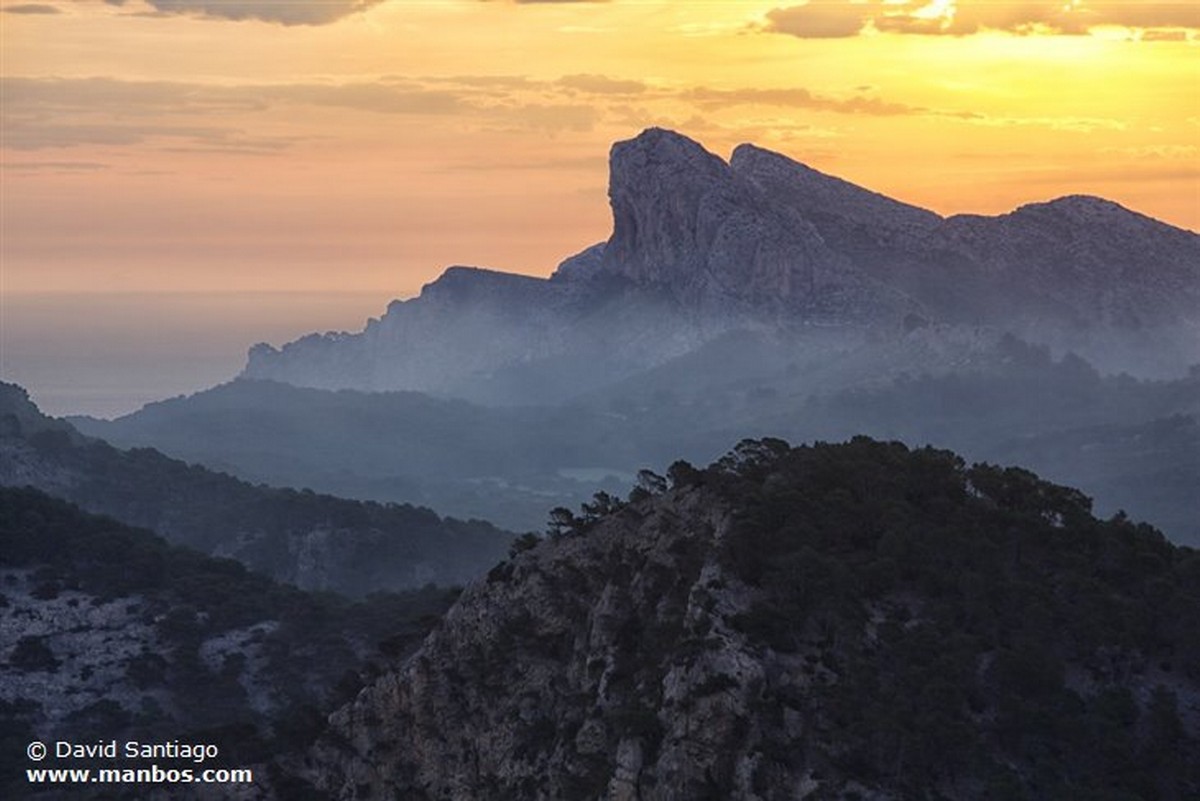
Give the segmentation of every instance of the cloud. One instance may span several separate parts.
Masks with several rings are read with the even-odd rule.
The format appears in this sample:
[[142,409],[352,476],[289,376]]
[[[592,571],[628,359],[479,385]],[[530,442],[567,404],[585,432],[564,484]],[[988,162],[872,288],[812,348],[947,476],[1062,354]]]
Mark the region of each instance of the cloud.
[[924,113],[926,109],[860,95],[842,99],[818,95],[804,88],[784,89],[766,89],[746,88],[729,90],[700,87],[683,92],[682,97],[705,107],[716,107],[738,105],[767,105],[797,108],[807,108],[838,113],[883,116]]
[[15,172],[33,173],[42,172],[69,173],[88,173],[103,170],[110,169],[110,165],[98,162],[78,161],[54,161],[16,162],[8,161],[0,165],[0,170]]
[[241,86],[223,86],[164,81],[133,81],[110,78],[69,79],[17,77],[0,78],[5,98],[5,111],[9,113],[48,112],[58,114],[73,112],[125,117],[171,113],[217,114],[244,111],[259,111],[285,104],[299,104],[340,107],[383,113],[434,114],[461,111],[465,102],[454,92],[426,88],[414,82],[362,82],[335,84],[257,84]]
[[967,123],[991,127],[1015,127],[1020,126],[1045,128],[1051,130],[1081,133],[1090,133],[1098,130],[1121,131],[1126,130],[1128,126],[1125,122],[1107,118],[1071,116],[1049,117],[1026,117],[994,116],[968,111],[937,111],[931,113],[963,121]]
[[577,74],[563,77],[556,82],[561,86],[595,94],[637,94],[645,91],[647,87],[642,81],[615,79],[603,75],[591,74]]
[[1148,42],[1159,41],[1176,42],[1188,40],[1188,35],[1186,31],[1178,30],[1146,29],[1140,34],[1139,40]]
[[870,19],[874,4],[844,2],[843,0],[813,0],[805,5],[774,9],[768,13],[765,29],[771,32],[782,33],[804,38],[844,38],[858,35]]
[[86,145],[127,146],[143,144],[152,139],[182,140],[191,149],[201,149],[213,152],[260,154],[277,152],[287,147],[291,142],[281,137],[248,136],[240,129],[228,127],[133,123],[87,122],[50,122],[42,120],[6,120],[4,121],[5,135],[4,147],[15,150],[28,151]]
[[[1191,0],[1183,2],[1109,2],[1095,4],[1097,24],[1108,24],[1144,28],[1200,28],[1200,5]],[[1089,11],[1093,4],[1088,4]]]
[[32,15],[46,15],[62,13],[60,9],[55,6],[44,4],[30,3],[2,7],[2,11],[6,13]]
[[491,87],[457,86],[443,82],[430,85],[409,79],[395,78],[375,82],[268,84],[225,86],[163,81],[131,81],[108,78],[71,79],[16,77],[0,77],[4,146],[17,151],[89,145],[132,146],[165,139],[169,147],[231,152],[268,154],[287,148],[321,128],[322,120],[333,115],[312,114],[313,125],[302,124],[294,135],[248,135],[254,124],[252,116],[287,107],[337,108],[372,114],[420,117],[448,117],[474,121],[487,127],[540,130],[548,133],[591,130],[603,114],[594,104],[541,97],[548,88],[567,94],[553,82],[536,82],[525,96]]
[[[143,0],[154,10],[149,16],[189,15],[209,19],[220,19],[237,21],[256,20],[291,26],[306,25],[325,25],[366,10],[384,0]],[[510,0],[517,4],[604,2],[604,0]],[[110,5],[124,6],[129,0],[103,0]]]
[[1179,40],[1178,29],[1200,29],[1200,5],[1192,0],[1160,2],[1153,0],[1018,0],[1014,2],[986,0],[811,0],[806,4],[774,9],[766,14],[765,21],[757,30],[806,38],[839,38],[856,36],[871,28],[884,33],[963,36],[989,30],[1021,35],[1036,34],[1083,35],[1098,27],[1113,26],[1156,30],[1140,37],[1144,41]]
[[[287,26],[328,24],[376,5],[382,0],[144,0],[161,15],[187,15],[213,19],[242,20],[257,20],[282,24]],[[111,5],[123,6],[127,0],[104,0]]]

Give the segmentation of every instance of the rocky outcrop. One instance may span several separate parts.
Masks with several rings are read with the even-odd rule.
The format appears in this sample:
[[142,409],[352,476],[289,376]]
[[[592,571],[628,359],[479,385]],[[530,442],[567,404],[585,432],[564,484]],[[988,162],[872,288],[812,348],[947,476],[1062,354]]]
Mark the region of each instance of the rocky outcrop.
[[[763,682],[763,665],[747,653],[745,639],[730,627],[730,618],[746,610],[752,594],[730,582],[715,560],[716,544],[728,529],[727,511],[713,507],[702,493],[681,493],[670,501],[634,508],[598,525],[587,535],[533,550],[492,571],[487,581],[470,588],[418,655],[403,671],[376,683],[331,719],[332,736],[316,757],[334,770],[318,779],[341,797],[353,797],[354,788],[370,788],[366,798],[444,798],[462,801],[478,798],[698,798],[714,770],[749,777],[754,764],[745,747],[751,715]],[[686,643],[687,656],[674,650]]]
[[614,227],[609,240],[565,261],[548,281],[462,266],[451,268],[413,300],[393,303],[361,333],[313,335],[276,349],[262,344],[253,349],[244,375],[322,388],[412,389],[488,402],[528,402],[569,398],[675,358],[734,328],[797,334],[818,327],[871,329],[891,338],[911,319],[1013,331],[1030,339],[1082,351],[1114,371],[1177,373],[1200,355],[1200,238],[1096,198],[1067,197],[994,218],[963,214],[949,219],[848,183],[754,145],[740,145],[727,163],[684,136],[661,129],[652,129],[612,147],[609,192]]
[[[615,224],[600,269],[624,276],[640,285],[665,287],[686,308],[701,316],[718,316],[733,312],[744,319],[785,325],[796,322],[846,324],[881,322],[918,308],[916,304],[866,275],[850,258],[831,247],[800,205],[787,203],[762,176],[779,172],[761,168],[755,181],[753,164],[763,162],[744,150],[729,165],[676,133],[652,128],[635,139],[615,144],[611,158],[610,200]],[[812,200],[821,203],[820,192]]]

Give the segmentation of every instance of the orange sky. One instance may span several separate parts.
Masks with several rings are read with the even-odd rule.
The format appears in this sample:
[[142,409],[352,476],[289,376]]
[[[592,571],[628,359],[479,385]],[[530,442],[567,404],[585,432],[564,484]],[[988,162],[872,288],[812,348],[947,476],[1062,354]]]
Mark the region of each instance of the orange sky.
[[1200,230],[1200,4],[1193,2],[878,2],[690,2],[524,3],[476,0],[338,0],[298,3],[245,0],[8,1],[0,7],[2,146],[0,293],[91,291],[365,291],[388,297],[410,294],[448,265],[465,262],[545,276],[559,260],[609,234],[605,163],[609,144],[653,124],[679,129],[725,157],[738,142],[752,141],[873,189],[944,213],[1008,211],[1016,205],[1069,193],[1096,193],[1175,224]]

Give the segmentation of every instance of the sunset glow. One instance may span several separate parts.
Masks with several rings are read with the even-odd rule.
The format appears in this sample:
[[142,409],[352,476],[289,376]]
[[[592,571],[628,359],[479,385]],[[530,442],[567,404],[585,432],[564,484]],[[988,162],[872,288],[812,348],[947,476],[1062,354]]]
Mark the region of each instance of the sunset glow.
[[473,263],[536,274],[607,233],[606,157],[609,144],[654,124],[678,129],[724,155],[738,142],[751,141],[872,188],[945,213],[1000,213],[1024,202],[1070,193],[1095,193],[1184,227],[1200,228],[1197,144],[1200,139],[1200,31],[1193,3],[849,3],[815,0],[805,5],[735,2],[510,3],[463,0],[364,3],[192,2],[129,3],[8,4],[2,13],[4,94],[3,291],[354,289],[406,295],[453,263]]
[[1077,193],[1100,195],[1178,226],[1200,230],[1200,7],[1193,2],[1005,2],[903,0],[515,2],[508,0],[329,0],[323,3],[264,0],[9,0],[0,10],[0,375],[27,385],[50,411],[112,414],[236,376],[254,341],[281,343],[316,329],[358,330],[393,298],[413,296],[448,265],[467,264],[545,276],[563,259],[608,236],[607,157],[611,144],[653,125],[676,129],[725,157],[739,143],[752,142],[879,192],[943,213],[1005,213],[1022,204]]

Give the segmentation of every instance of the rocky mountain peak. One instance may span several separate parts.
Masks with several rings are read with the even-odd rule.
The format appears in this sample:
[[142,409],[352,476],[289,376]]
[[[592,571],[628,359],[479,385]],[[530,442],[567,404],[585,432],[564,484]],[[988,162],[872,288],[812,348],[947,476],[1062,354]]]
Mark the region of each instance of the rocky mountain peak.
[[706,150],[697,142],[681,134],[663,128],[649,128],[634,138],[616,142],[610,150],[610,163],[613,184],[621,184],[627,177],[636,180],[645,180],[643,176],[636,174],[648,171],[661,174],[687,173],[688,180],[702,179],[721,180],[727,178],[728,166],[722,159]]
[[1097,196],[1077,194],[1064,196],[1048,201],[1023,205],[1013,212],[1013,216],[1051,221],[1069,225],[1099,225],[1103,226],[1126,225],[1136,221],[1143,222],[1149,219],[1114,202]]
[[733,185],[727,164],[692,140],[670,131],[652,127],[633,139],[616,143],[611,150],[609,195],[614,221],[613,233],[605,249],[604,264],[640,282],[655,283],[671,282],[677,270],[700,259],[703,250],[697,223],[703,208],[713,196],[729,193]]
[[[949,324],[998,325],[1034,340],[1092,355],[1111,352],[1110,344],[1094,341],[1096,329],[1152,330],[1159,341],[1136,344],[1164,366],[1193,363],[1200,287],[1200,237],[1097,198],[1071,196],[999,216],[959,215],[948,218],[866,189],[749,143],[736,147],[728,163],[684,135],[653,127],[611,148],[609,194],[614,224],[610,238],[562,262],[551,280],[454,266],[413,300],[391,304],[385,316],[354,337],[309,337],[281,348],[254,349],[244,375],[320,387],[430,391],[494,403],[498,398],[527,400],[528,369],[563,376],[561,366],[600,353],[622,378],[738,327],[793,332],[819,327],[893,329],[911,314]],[[1135,370],[1146,360],[1122,358],[1114,366]],[[555,383],[565,391],[578,392],[578,376]]]

